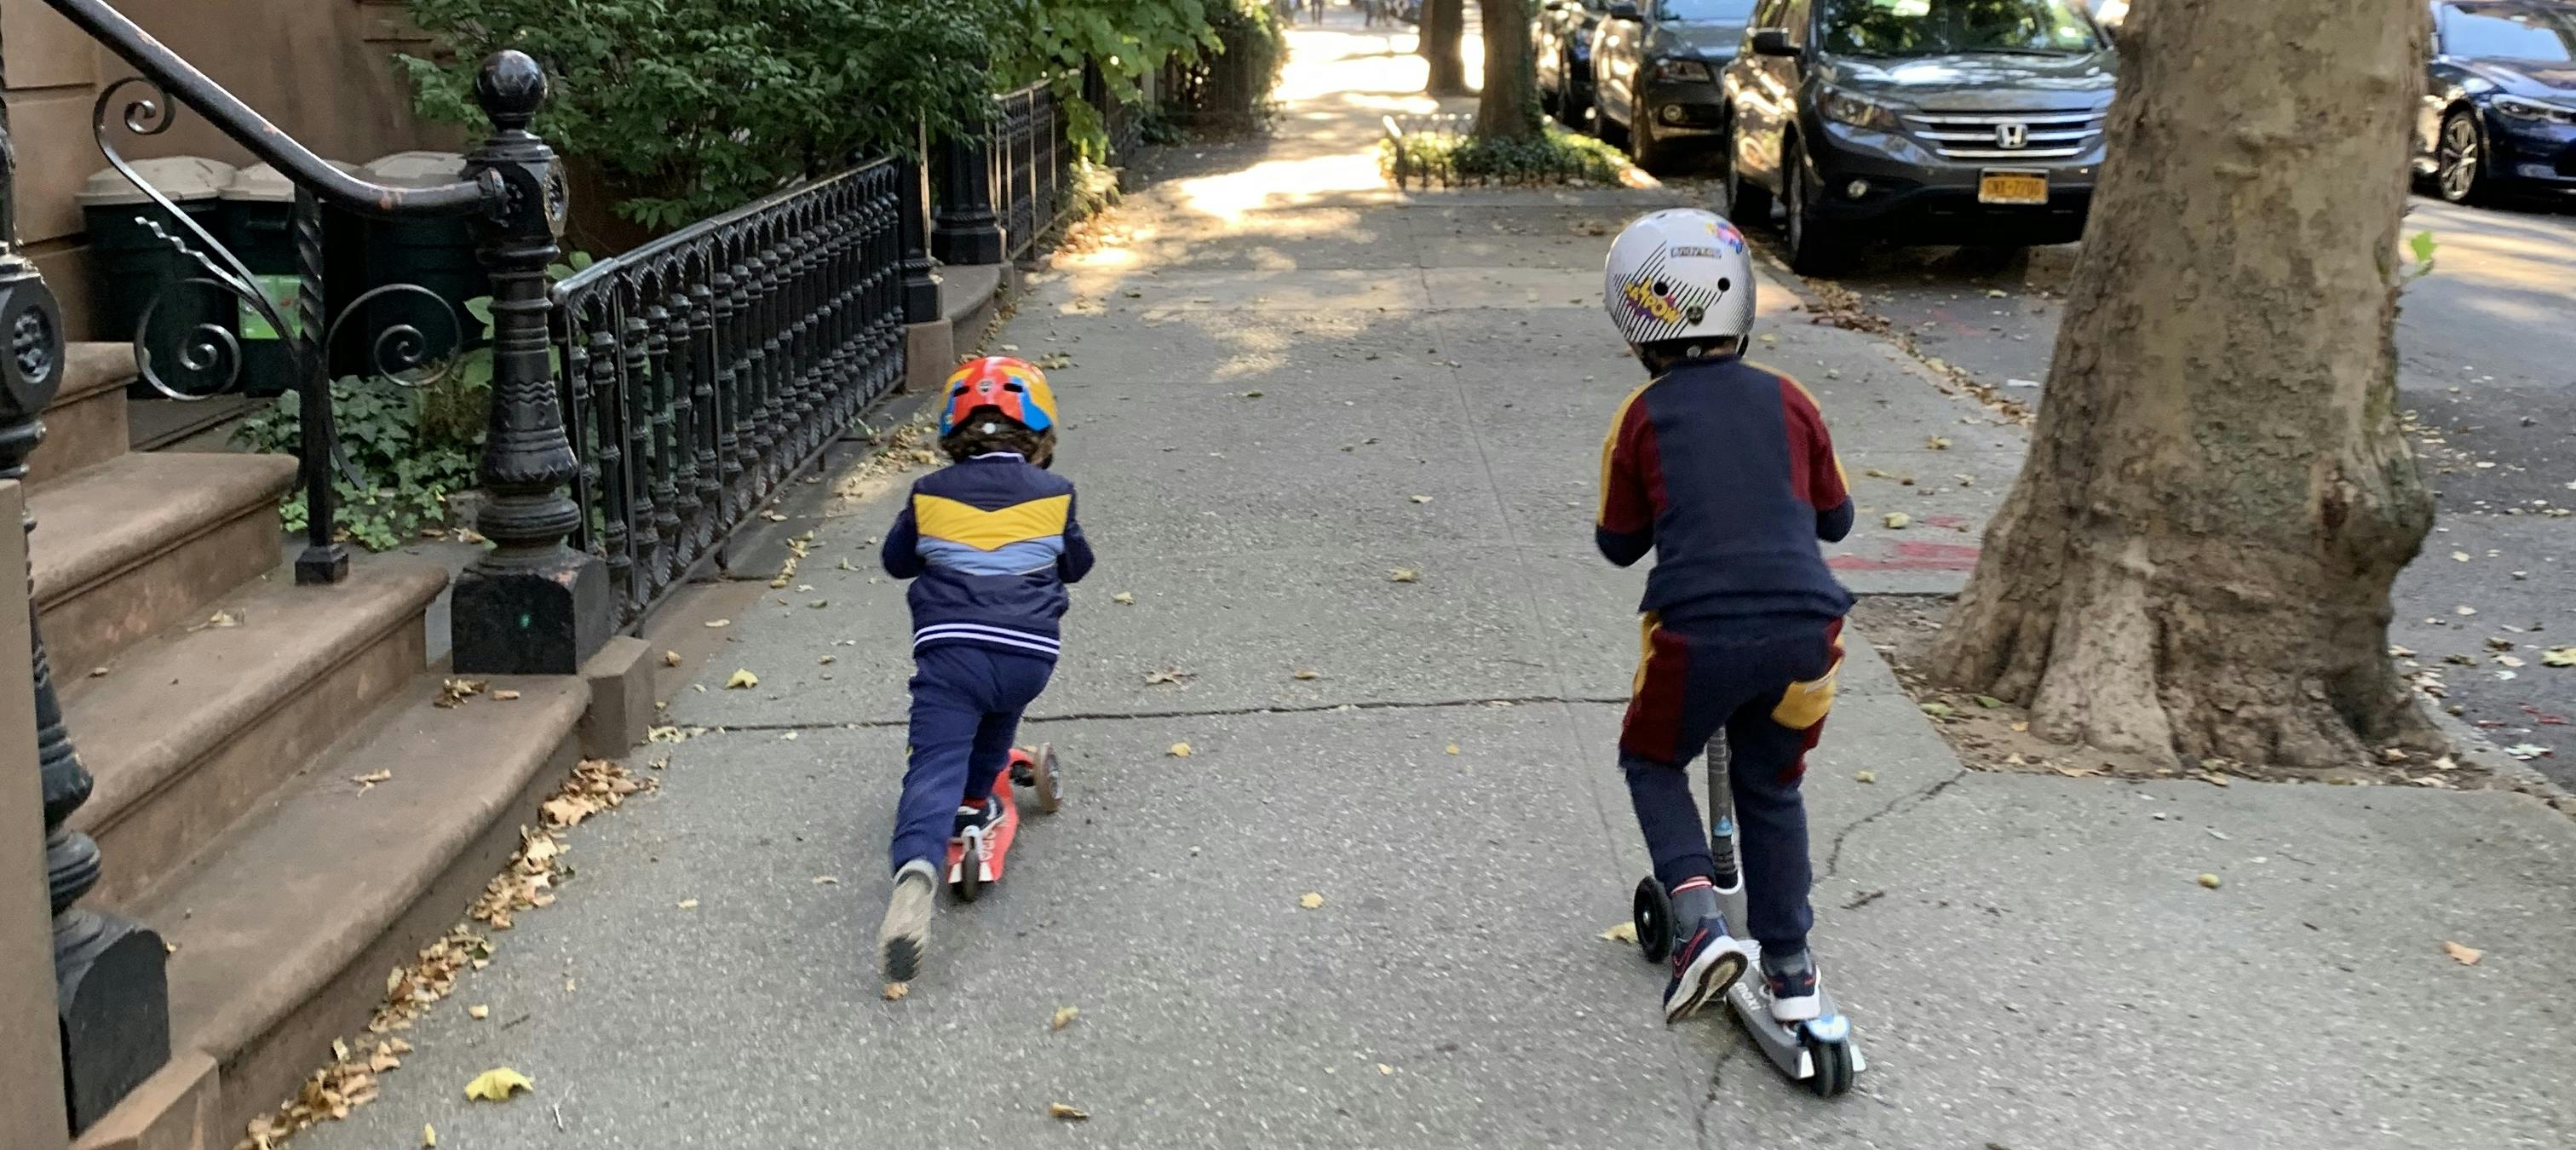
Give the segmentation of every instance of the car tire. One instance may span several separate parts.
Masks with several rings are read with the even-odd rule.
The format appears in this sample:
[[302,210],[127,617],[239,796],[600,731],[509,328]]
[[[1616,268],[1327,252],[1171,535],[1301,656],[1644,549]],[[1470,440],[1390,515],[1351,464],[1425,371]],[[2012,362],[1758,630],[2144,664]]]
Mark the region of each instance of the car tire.
[[1632,108],[1632,122],[1628,135],[1628,153],[1637,167],[1653,175],[1665,175],[1671,167],[1674,148],[1658,134],[1654,119],[1641,107]]
[[1773,197],[1770,191],[1747,178],[1738,159],[1737,144],[1731,128],[1720,144],[1728,218],[1740,227],[1767,225],[1772,217]]
[[1806,176],[1801,148],[1794,141],[1784,147],[1782,168],[1787,212],[1786,237],[1791,270],[1803,275],[1831,275],[1847,269],[1853,260],[1854,249],[1847,237],[1833,226],[1814,219],[1810,207],[1815,190]]
[[2487,199],[2489,182],[2483,172],[2485,148],[2482,136],[2471,112],[2464,108],[2451,111],[2443,120],[2440,134],[2435,143],[2435,186],[2442,198],[2456,204],[2477,204]]

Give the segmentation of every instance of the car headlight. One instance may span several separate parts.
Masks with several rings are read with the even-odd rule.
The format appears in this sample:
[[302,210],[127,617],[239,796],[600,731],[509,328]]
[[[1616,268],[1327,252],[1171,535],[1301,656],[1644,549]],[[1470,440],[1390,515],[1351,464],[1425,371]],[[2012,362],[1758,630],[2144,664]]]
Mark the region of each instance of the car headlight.
[[1852,126],[1890,132],[1899,131],[1900,125],[1895,111],[1888,106],[1850,93],[1832,89],[1824,89],[1819,102],[1819,111],[1828,120]]
[[1706,63],[1691,59],[1662,59],[1655,62],[1654,76],[1658,80],[1672,82],[1710,82],[1714,75]]
[[2542,122],[2576,126],[2576,109],[2568,108],[2515,97],[2498,97],[2489,104],[2498,114],[2508,118],[2531,122]]

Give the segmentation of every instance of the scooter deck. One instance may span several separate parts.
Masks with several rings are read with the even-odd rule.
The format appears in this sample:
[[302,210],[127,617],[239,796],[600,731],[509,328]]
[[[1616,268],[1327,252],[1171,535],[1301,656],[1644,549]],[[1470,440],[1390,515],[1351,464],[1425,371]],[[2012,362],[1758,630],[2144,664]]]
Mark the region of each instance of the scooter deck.
[[[1002,816],[987,837],[987,847],[979,874],[980,881],[987,884],[999,881],[1003,877],[1007,857],[1020,823],[1020,817],[1012,783],[1006,770],[997,780],[990,801],[1002,803]],[[967,864],[965,843],[953,841],[947,847],[947,882],[953,886],[964,879],[963,869]]]

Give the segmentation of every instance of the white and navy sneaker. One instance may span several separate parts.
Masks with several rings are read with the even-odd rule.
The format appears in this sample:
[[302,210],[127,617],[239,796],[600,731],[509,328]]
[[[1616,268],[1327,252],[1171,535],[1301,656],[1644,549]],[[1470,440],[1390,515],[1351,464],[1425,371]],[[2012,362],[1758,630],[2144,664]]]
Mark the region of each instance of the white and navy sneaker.
[[1729,935],[1723,916],[1711,916],[1701,919],[1687,939],[1672,956],[1672,976],[1664,995],[1664,1006],[1668,1025],[1685,1020],[1722,996],[1746,970],[1753,957],[1750,945]]
[[1804,950],[1778,959],[1765,954],[1762,964],[1771,999],[1770,1011],[1775,1020],[1786,1023],[1810,1021],[1820,1017],[1822,1002],[1819,972],[1810,954]]
[[951,842],[964,842],[969,829],[977,829],[989,837],[1001,820],[1003,812],[1002,803],[988,799],[979,804],[962,804],[957,808]]
[[933,894],[937,884],[936,871],[926,859],[908,862],[896,875],[878,941],[882,976],[887,982],[907,983],[917,975],[926,946],[927,929],[932,909]]

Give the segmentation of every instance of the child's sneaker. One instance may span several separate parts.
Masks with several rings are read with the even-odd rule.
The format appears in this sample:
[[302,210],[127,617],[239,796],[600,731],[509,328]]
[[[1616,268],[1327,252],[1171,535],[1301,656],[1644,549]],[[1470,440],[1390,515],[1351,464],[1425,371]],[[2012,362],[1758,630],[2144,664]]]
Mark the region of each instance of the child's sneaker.
[[1803,951],[1776,959],[1769,955],[1763,957],[1762,963],[1771,998],[1770,1012],[1776,1021],[1799,1022],[1820,1018],[1822,1000],[1819,974],[1810,953]]
[[1724,994],[1744,972],[1752,957],[1748,944],[1729,935],[1722,915],[1702,918],[1688,940],[1677,948],[1672,958],[1673,976],[1663,997],[1668,1025],[1688,1018]]
[[926,945],[926,937],[937,881],[936,871],[928,861],[918,860],[907,863],[895,876],[892,894],[880,931],[879,946],[882,975],[887,982],[909,982],[916,976]]
[[989,836],[1002,819],[1002,804],[989,798],[980,802],[962,804],[957,808],[951,842],[962,842],[969,830],[979,828]]

